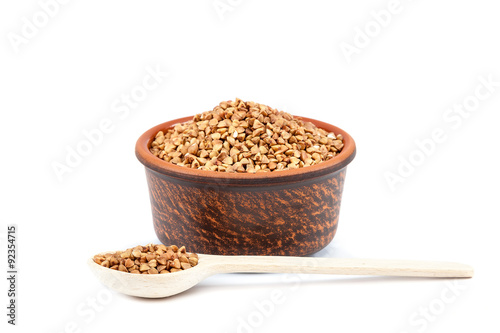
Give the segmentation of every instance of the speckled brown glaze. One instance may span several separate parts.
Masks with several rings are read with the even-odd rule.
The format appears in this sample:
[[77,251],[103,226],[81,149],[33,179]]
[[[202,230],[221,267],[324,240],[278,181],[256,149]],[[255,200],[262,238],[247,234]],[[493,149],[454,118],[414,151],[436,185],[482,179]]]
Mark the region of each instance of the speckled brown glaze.
[[355,144],[351,137],[343,130],[322,122],[306,118],[303,120],[313,122],[317,126],[343,135],[345,146],[342,152],[331,160],[309,167],[283,171],[252,174],[225,173],[192,169],[171,164],[152,155],[148,148],[156,133],[193,118],[187,117],[159,125],[146,132],[137,142],[136,155],[145,166],[151,201],[155,233],[164,244],[182,244],[193,252],[209,254],[248,255],[285,255],[300,256],[316,252],[326,246],[333,238],[336,232],[346,168],[355,155]]

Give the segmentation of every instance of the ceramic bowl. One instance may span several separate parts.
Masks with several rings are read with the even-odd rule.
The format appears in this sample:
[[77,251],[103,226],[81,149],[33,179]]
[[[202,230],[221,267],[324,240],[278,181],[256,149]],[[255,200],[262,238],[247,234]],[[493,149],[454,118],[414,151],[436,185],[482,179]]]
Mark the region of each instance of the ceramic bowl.
[[201,170],[178,166],[158,158],[148,150],[158,130],[166,131],[177,124],[189,121],[193,117],[186,117],[167,122],[154,127],[145,132],[138,140],[136,146],[136,156],[145,167],[151,203],[154,229],[160,241],[166,245],[174,244],[183,245],[192,252],[208,254],[241,255],[280,255],[299,256],[311,254],[320,250],[330,243],[336,232],[347,165],[352,161],[355,155],[355,144],[350,135],[343,130],[327,123],[312,119],[301,117],[304,121],[309,121],[329,132],[343,135],[345,145],[342,151],[334,158],[316,165],[297,169],[253,174],[241,173],[230,173]]

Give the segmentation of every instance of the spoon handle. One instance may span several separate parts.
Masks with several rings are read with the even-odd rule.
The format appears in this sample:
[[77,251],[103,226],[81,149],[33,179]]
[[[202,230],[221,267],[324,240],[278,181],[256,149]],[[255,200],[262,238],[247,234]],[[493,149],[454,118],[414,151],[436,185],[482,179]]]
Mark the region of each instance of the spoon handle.
[[210,257],[216,271],[220,273],[252,272],[283,273],[331,274],[342,275],[366,275],[389,276],[432,277],[467,278],[473,276],[473,268],[468,265],[450,262],[406,260],[369,259],[347,258],[290,257],[272,256],[206,256]]

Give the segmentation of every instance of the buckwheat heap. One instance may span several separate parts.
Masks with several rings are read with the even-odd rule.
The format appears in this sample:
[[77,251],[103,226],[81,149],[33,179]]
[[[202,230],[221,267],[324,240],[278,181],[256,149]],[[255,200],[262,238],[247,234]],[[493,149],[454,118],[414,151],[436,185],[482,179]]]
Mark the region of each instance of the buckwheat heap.
[[159,245],[149,244],[145,246],[137,246],[124,251],[95,255],[93,259],[95,263],[108,268],[134,274],[161,274],[172,273],[191,268],[198,264],[198,254],[186,252],[185,246],[178,248],[176,245],[166,246],[162,244]]
[[245,102],[238,98],[234,101],[222,102],[212,110],[194,116],[192,120],[182,124],[178,124],[164,132],[159,130],[149,150],[157,157],[179,166],[211,171],[249,173],[279,171],[311,166],[333,158],[341,151],[344,145],[342,135],[328,132],[285,112],[276,110],[265,105],[252,102]]

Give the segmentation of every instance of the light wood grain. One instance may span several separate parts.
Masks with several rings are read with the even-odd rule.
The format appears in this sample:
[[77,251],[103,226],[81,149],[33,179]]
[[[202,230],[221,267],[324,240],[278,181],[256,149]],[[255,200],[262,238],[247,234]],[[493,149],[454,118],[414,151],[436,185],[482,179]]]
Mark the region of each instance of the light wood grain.
[[257,273],[299,273],[322,274],[349,275],[400,276],[415,277],[468,278],[473,276],[473,268],[468,265],[450,262],[430,261],[369,259],[345,258],[288,257],[258,256],[227,256],[199,255],[199,264],[191,269],[174,273],[157,275],[148,275],[132,274],[109,269],[94,263],[92,259],[88,260],[89,267],[101,282],[112,289],[128,295],[141,297],[156,298],[171,296],[187,290],[211,275],[222,273],[252,272]]

